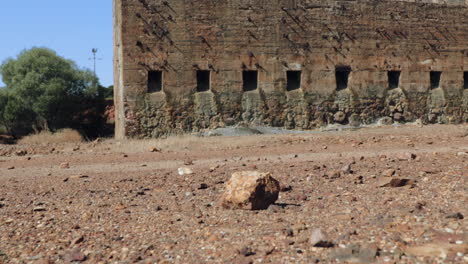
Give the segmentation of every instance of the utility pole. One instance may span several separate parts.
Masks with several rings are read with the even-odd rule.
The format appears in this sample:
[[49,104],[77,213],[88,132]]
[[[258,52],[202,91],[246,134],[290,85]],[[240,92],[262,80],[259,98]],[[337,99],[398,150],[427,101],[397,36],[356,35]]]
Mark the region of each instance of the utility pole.
[[97,48],[93,48],[91,51],[93,55],[93,57],[91,58],[89,58],[89,60],[93,60],[93,68],[94,76],[96,80],[95,84],[94,84],[97,88],[97,83],[96,66],[96,61],[98,60],[102,60],[101,58],[97,58],[97,54],[98,50]]
[[98,49],[97,48],[93,48],[92,51],[93,55],[93,59],[92,57],[94,66],[93,68],[94,72],[94,76],[96,76],[96,55],[98,51]]

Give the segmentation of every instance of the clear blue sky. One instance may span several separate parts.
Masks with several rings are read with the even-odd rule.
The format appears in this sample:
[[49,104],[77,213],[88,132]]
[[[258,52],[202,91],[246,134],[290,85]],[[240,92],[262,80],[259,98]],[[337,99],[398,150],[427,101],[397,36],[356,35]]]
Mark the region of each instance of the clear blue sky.
[[[34,47],[46,47],[55,50],[59,55],[76,62],[80,68],[93,68],[91,48],[98,48],[98,57],[102,59],[97,62],[97,74],[102,84],[106,86],[113,84],[113,68],[112,64],[113,48],[112,9],[112,0],[81,0],[77,1],[63,0],[4,0],[0,6],[0,63],[10,57],[15,57],[20,51]],[[0,86],[4,86],[1,80]]]

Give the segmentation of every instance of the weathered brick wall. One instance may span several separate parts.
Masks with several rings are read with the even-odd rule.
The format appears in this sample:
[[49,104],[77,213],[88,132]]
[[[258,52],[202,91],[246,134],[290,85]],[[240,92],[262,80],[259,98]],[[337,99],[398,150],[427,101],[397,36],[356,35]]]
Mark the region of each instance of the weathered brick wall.
[[[420,118],[427,122],[451,123],[468,121],[468,89],[464,89],[464,72],[468,71],[468,2],[463,0],[424,0],[420,1],[358,0],[335,1],[326,0],[114,0],[115,40],[115,73],[117,137],[151,137],[243,123],[258,124],[291,128],[307,129],[332,123],[354,124],[375,122],[378,118],[387,117],[399,122],[410,121]],[[163,71],[163,92],[148,93],[148,73],[151,69]],[[242,88],[242,74],[243,70],[258,70],[258,90],[245,92]],[[286,91],[286,74],[288,70],[302,70],[301,90]],[[207,92],[197,92],[196,70],[211,70],[211,89]],[[336,66],[350,66],[348,89],[337,90],[335,72]],[[389,89],[387,71],[401,71],[399,88]],[[430,71],[441,71],[440,88],[430,88]]]

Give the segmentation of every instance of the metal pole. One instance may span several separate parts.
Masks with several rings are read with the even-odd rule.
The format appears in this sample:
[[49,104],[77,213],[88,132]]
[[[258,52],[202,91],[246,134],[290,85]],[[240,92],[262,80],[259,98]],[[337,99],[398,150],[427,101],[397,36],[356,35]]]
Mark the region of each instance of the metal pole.
[[96,54],[98,50],[95,48],[92,49],[93,56],[94,72],[94,76],[96,76]]

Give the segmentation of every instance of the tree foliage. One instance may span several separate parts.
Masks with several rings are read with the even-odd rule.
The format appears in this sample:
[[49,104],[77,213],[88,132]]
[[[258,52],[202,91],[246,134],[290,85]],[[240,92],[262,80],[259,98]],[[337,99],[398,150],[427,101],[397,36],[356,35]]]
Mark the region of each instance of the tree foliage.
[[105,106],[104,101],[105,91],[101,89],[97,79],[91,71],[79,69],[74,62],[60,57],[52,50],[45,48],[34,48],[22,52],[14,59],[8,59],[0,67],[0,73],[6,86],[0,93],[0,121],[12,134],[25,134],[35,130],[49,129],[53,131],[68,127],[80,130],[85,134],[92,137],[100,135],[105,122],[102,116]]

